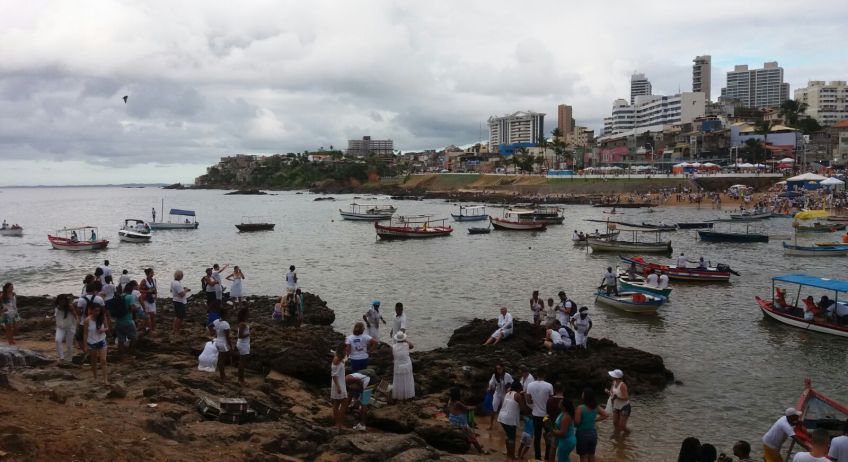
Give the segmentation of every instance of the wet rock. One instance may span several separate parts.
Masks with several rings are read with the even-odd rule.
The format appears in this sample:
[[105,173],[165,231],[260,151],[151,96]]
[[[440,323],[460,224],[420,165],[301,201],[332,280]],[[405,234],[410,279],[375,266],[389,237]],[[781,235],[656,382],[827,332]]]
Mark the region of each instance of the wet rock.
[[0,348],[0,368],[33,367],[43,366],[52,363],[53,360],[41,354],[31,350],[14,346],[2,345]]
[[52,389],[50,393],[49,398],[53,401],[60,404],[65,404],[67,400],[71,395],[70,391],[60,387]]
[[339,455],[339,460],[346,461],[384,461],[412,449],[426,447],[426,443],[419,437],[412,434],[400,435],[365,433],[356,433],[339,436],[333,439],[327,447],[322,447],[320,452],[332,452]]
[[168,439],[177,439],[178,435],[175,421],[169,418],[160,416],[160,417],[149,418],[145,420],[145,429],[150,432],[161,436]]
[[459,431],[446,424],[442,425],[432,424],[419,425],[415,429],[415,433],[430,445],[439,450],[460,454],[465,453],[469,450],[470,446],[465,436]]
[[386,406],[374,409],[369,413],[367,422],[370,427],[393,433],[410,433],[414,431],[419,424],[419,420],[411,406],[407,405],[395,405],[393,406]]
[[122,382],[115,382],[110,385],[110,389],[106,397],[110,399],[119,399],[127,397],[127,390],[125,386]]
[[22,371],[21,376],[31,380],[38,381],[61,380],[79,380],[74,374],[67,370],[57,369],[35,369],[31,370]]

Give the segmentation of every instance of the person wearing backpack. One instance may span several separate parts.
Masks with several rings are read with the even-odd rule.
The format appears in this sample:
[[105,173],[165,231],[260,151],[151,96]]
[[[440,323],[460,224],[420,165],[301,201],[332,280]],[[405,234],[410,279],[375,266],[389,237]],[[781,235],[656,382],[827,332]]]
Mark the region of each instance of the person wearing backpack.
[[105,308],[105,301],[98,294],[102,289],[102,284],[98,281],[93,281],[86,284],[85,294],[77,300],[77,306],[79,313],[79,325],[75,335],[75,340],[80,351],[87,352],[84,337],[84,326],[88,313],[88,309],[98,305],[101,308]]

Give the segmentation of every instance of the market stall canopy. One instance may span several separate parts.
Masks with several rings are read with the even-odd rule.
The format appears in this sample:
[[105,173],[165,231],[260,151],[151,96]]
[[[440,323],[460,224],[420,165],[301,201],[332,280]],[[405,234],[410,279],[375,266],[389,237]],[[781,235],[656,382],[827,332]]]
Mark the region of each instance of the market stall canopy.
[[828,178],[827,177],[820,175],[812,173],[803,173],[805,174],[798,175],[794,177],[787,179],[788,182],[793,182],[814,181],[822,181]]
[[823,185],[843,185],[846,183],[845,182],[836,178],[831,177],[824,180],[820,183]]

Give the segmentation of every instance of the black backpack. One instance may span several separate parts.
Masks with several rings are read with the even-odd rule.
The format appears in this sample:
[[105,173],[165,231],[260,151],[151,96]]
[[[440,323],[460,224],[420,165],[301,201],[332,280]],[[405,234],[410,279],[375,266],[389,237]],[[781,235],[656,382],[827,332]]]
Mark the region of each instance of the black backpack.
[[112,304],[109,308],[109,312],[111,317],[116,320],[125,316],[129,311],[126,306],[123,294],[119,296],[115,296],[112,300]]

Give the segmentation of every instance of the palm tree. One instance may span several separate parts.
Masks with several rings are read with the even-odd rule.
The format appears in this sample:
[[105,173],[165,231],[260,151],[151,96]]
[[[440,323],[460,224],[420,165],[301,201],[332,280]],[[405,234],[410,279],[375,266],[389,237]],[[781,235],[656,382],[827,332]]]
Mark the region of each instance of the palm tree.
[[[758,120],[754,126],[754,133],[756,134],[763,135],[763,139],[762,144],[763,150],[767,148],[768,142],[768,135],[772,127],[771,122],[764,120]],[[747,146],[747,139],[746,144]]]
[[760,163],[764,149],[764,145],[762,141],[753,138],[749,138],[749,139],[745,141],[745,148],[751,157],[751,163],[756,164]]
[[800,118],[805,112],[808,106],[806,103],[790,99],[783,102],[780,106],[779,114],[783,119],[786,125],[792,127],[796,127]]

